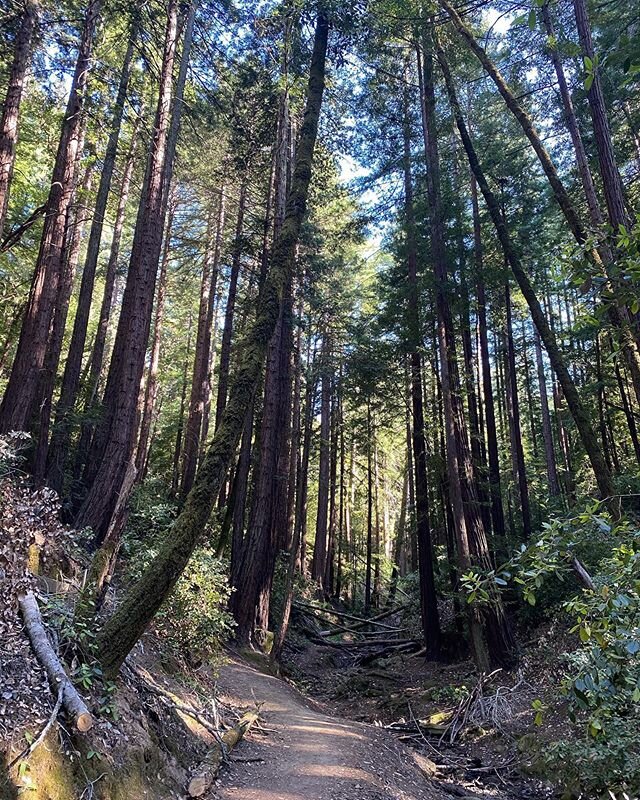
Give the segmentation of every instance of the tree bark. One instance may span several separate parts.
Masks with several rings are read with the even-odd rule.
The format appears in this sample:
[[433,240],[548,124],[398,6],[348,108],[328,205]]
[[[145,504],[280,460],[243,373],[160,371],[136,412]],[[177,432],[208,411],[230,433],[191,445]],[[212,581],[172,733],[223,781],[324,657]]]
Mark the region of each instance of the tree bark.
[[215,230],[213,234],[213,219],[209,220],[207,236],[208,240],[203,264],[194,359],[188,415],[185,431],[182,464],[181,493],[185,496],[191,489],[196,472],[198,456],[202,439],[204,410],[209,390],[209,367],[211,359],[212,337],[212,330],[220,259],[224,234],[225,208],[225,183],[220,186],[220,192]]
[[505,285],[506,334],[505,372],[507,379],[507,390],[506,394],[515,482],[517,483],[520,502],[519,510],[522,516],[522,533],[525,540],[529,539],[532,531],[528,483],[526,473],[522,435],[520,407],[516,366],[512,319],[511,293],[508,279]]
[[76,729],[80,732],[87,732],[93,725],[93,718],[89,710],[70,680],[47,635],[36,599],[33,592],[29,591],[25,594],[20,596],[19,603],[26,630],[32,645],[33,650],[39,662],[45,671],[53,692],[57,694],[61,686],[63,693],[63,704]]
[[629,227],[629,219],[626,209],[621,178],[618,171],[600,77],[600,71],[593,43],[590,24],[585,0],[573,0],[576,23],[583,57],[590,59],[592,66],[591,72],[592,80],[587,92],[593,127],[603,191],[607,208],[609,221],[615,234],[619,232],[621,226]]
[[615,492],[611,475],[592,427],[589,415],[582,403],[576,386],[565,364],[554,333],[551,329],[529,278],[521,263],[503,219],[498,201],[488,185],[467,129],[457,98],[449,67],[442,49],[438,47],[438,59],[445,79],[448,96],[456,123],[473,173],[484,198],[506,258],[522,293],[528,305],[534,323],[546,348],[552,366],[565,395],[568,405],[593,469],[600,492],[603,498],[611,497]]
[[430,515],[427,472],[421,347],[422,339],[419,299],[415,212],[413,201],[413,187],[411,171],[411,135],[409,111],[408,68],[405,71],[402,100],[404,205],[407,259],[408,295],[406,315],[410,349],[409,386],[411,410],[408,422],[408,435],[410,430],[410,441],[408,445],[408,464],[415,480],[410,483],[411,495],[411,507],[415,512],[415,534],[412,538],[412,550],[414,565],[419,571],[422,628],[428,655],[434,658],[439,657],[442,637],[435,585],[433,544],[430,526]]
[[78,296],[76,313],[62,381],[60,396],[56,409],[54,429],[49,456],[48,483],[57,490],[61,491],[63,475],[61,464],[69,444],[69,435],[63,430],[69,427],[68,417],[72,413],[77,397],[88,325],[105,214],[115,163],[131,68],[131,64],[138,27],[133,23],[121,72],[118,90],[114,105],[110,132],[105,152],[100,181],[97,193],[83,272]]
[[214,436],[192,488],[165,544],[138,581],[127,593],[117,610],[101,629],[98,636],[99,656],[107,674],[114,675],[170,592],[186,565],[208,520],[236,449],[244,424],[246,415],[259,382],[269,341],[276,327],[280,313],[282,293],[293,275],[301,226],[305,212],[325,82],[325,66],[329,25],[327,17],[321,12],[317,19],[304,118],[300,133],[294,172],[288,196],[286,217],[280,233],[274,243],[269,272],[259,296],[256,318],[248,330],[226,408],[218,430]]
[[583,141],[580,132],[570,91],[568,86],[556,40],[556,36],[550,10],[549,3],[545,2],[542,6],[542,14],[543,22],[548,38],[548,48],[558,82],[564,113],[565,120],[574,149],[577,165],[588,206],[591,221],[597,228],[601,228],[604,220],[598,200],[592,175]]
[[[105,272],[104,287],[98,323],[89,361],[88,377],[84,394],[84,411],[87,416],[97,403],[100,380],[103,370],[107,336],[113,308],[115,288],[126,209],[135,162],[137,136],[141,120],[142,110],[134,126],[119,192],[119,197],[109,258]],[[64,459],[69,447],[71,432],[70,427],[55,430],[49,455],[48,478],[50,485],[54,488],[62,487],[64,476]],[[75,463],[73,472],[75,479],[79,478],[88,453],[94,426],[90,418],[85,418],[82,423],[79,441],[76,447]]]
[[142,407],[142,415],[135,462],[137,471],[137,482],[143,481],[146,474],[148,457],[150,446],[150,437],[153,421],[155,416],[158,392],[158,376],[166,293],[168,265],[170,260],[171,234],[175,212],[175,197],[169,200],[169,207],[165,232],[165,240],[157,282],[158,286],[155,307],[154,326],[149,365]]
[[218,383],[216,403],[215,428],[219,425],[226,403],[228,390],[232,340],[237,291],[243,249],[244,221],[246,203],[248,175],[244,174],[241,178],[233,253],[228,289],[223,331],[220,351],[218,371]]
[[[448,282],[441,197],[432,56],[433,32],[427,29],[425,37],[424,62],[421,74],[426,152],[428,170],[427,179],[428,197],[431,208],[430,227],[436,289],[437,335],[439,348],[442,391],[445,420],[447,472],[460,569],[467,569],[474,562],[484,570],[492,567],[488,543],[479,508],[477,492],[473,479],[473,468],[460,393],[455,336],[447,291]],[[487,667],[487,649],[483,640],[483,627],[487,639],[488,655],[492,662],[508,668],[516,662],[515,643],[499,594],[495,591],[481,619],[472,608],[469,620],[472,648],[479,670]]]
[[0,241],[2,241],[5,222],[8,208],[9,196],[13,172],[18,134],[19,111],[30,57],[33,35],[38,19],[39,7],[38,0],[26,0],[14,44],[13,57],[0,122]]
[[545,372],[542,354],[540,335],[536,328],[534,339],[536,358],[537,374],[540,397],[542,424],[542,430],[545,454],[545,460],[549,493],[551,497],[558,497],[560,493],[560,484],[558,479],[548,399]]
[[101,0],[91,0],[85,14],[76,64],[53,171],[51,185],[46,204],[45,220],[37,259],[17,349],[0,409],[0,431],[23,430],[29,423],[28,415],[33,407],[47,352],[50,332],[63,273],[63,259],[67,213],[73,194],[74,172],[83,117],[84,102],[91,65],[91,59],[95,32],[101,8]]
[[[91,158],[85,167],[84,174],[79,186],[74,188],[70,205],[68,209],[62,269],[46,355],[38,383],[34,404],[29,416],[36,441],[36,447],[32,462],[32,470],[36,481],[42,482],[45,478],[53,395],[58,365],[62,349],[67,318],[85,225],[87,218],[85,203],[90,192],[94,166]],[[80,151],[76,171],[79,171],[82,153]]]
[[489,490],[491,501],[491,516],[494,535],[498,543],[504,548],[505,540],[504,510],[503,508],[496,420],[491,371],[488,337],[487,307],[480,219],[476,180],[471,174],[471,190],[474,237],[474,252],[478,318],[478,332],[484,409],[486,420]]
[[174,158],[193,24],[193,5],[187,19],[181,66],[172,110],[172,75],[178,37],[178,5],[176,0],[171,0],[168,10],[158,102],[154,127],[154,135],[148,159],[143,192],[137,218],[126,284],[103,403],[103,415],[95,431],[83,480],[88,488],[75,522],[79,527],[92,527],[99,542],[103,537],[121,487],[127,465],[134,451],[138,421],[139,395],[149,337],[169,186]]
[[331,398],[332,392],[330,372],[331,345],[329,339],[329,332],[325,331],[323,339],[323,344],[321,360],[321,385],[319,460],[318,495],[314,550],[311,571],[312,579],[322,586],[326,569],[327,549],[328,514],[330,479],[331,414]]

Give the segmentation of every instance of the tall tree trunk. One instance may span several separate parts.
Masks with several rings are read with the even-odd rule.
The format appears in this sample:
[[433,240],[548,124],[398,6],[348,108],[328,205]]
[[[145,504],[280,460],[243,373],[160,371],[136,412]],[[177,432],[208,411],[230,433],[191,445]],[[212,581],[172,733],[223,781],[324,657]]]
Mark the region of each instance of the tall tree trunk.
[[214,314],[216,291],[224,231],[225,209],[225,187],[224,182],[220,188],[215,227],[211,210],[207,228],[207,245],[203,264],[194,359],[188,415],[185,431],[182,464],[181,493],[186,496],[193,485],[202,438],[204,412],[209,390],[209,377],[212,343],[212,329]]
[[168,267],[170,259],[171,235],[175,211],[175,198],[171,197],[169,204],[165,233],[165,238],[159,273],[155,309],[153,333],[147,378],[142,406],[142,411],[135,463],[137,471],[136,481],[141,482],[146,475],[148,454],[150,449],[150,436],[153,423],[156,416],[156,408],[159,384],[158,377],[165,305]]
[[119,84],[114,106],[110,132],[105,152],[100,181],[97,193],[84,268],[82,275],[70,345],[65,365],[60,396],[56,409],[54,430],[49,457],[48,479],[51,486],[59,491],[62,487],[63,474],[60,465],[69,444],[69,434],[62,429],[69,427],[69,416],[74,408],[79,384],[94,286],[104,220],[115,163],[130,74],[135,41],[137,34],[137,24],[133,23],[121,71]]
[[294,529],[294,535],[298,537],[299,543],[298,557],[300,561],[299,568],[303,573],[307,572],[304,556],[304,550],[307,516],[308,481],[311,446],[315,408],[315,399],[317,386],[316,355],[315,350],[312,357],[307,359],[307,377],[305,395],[304,422],[303,439],[297,472],[296,499]]
[[497,199],[489,187],[468,132],[456,94],[449,67],[442,49],[438,47],[438,58],[446,83],[447,91],[455,120],[473,173],[484,198],[506,258],[522,293],[528,305],[534,323],[546,348],[553,369],[561,385],[571,413],[592,466],[600,492],[604,498],[611,497],[615,492],[611,475],[592,427],[589,415],[582,403],[576,386],[566,366],[554,334],[542,309],[529,278],[520,261],[502,216],[500,207]]
[[99,657],[107,674],[114,675],[172,589],[185,567],[208,520],[236,449],[249,407],[258,385],[267,351],[267,344],[276,328],[280,312],[282,293],[294,274],[297,247],[312,174],[313,157],[325,84],[325,67],[329,25],[327,16],[320,12],[317,19],[303,124],[300,133],[293,176],[288,196],[286,217],[280,233],[274,243],[270,269],[258,299],[256,318],[248,330],[224,415],[220,425],[212,440],[192,488],[165,544],[138,581],[125,596],[117,610],[101,629],[98,637]]
[[487,470],[484,440],[480,425],[480,417],[478,397],[476,392],[475,379],[476,373],[472,343],[469,293],[464,272],[463,253],[463,243],[460,247],[461,256],[460,263],[461,278],[460,285],[460,294],[462,302],[461,321],[464,368],[465,390],[467,401],[471,449],[484,527],[487,532],[491,532],[491,515],[489,498],[487,494]]
[[321,362],[321,390],[318,495],[314,550],[311,571],[311,578],[321,586],[325,575],[327,555],[328,512],[330,479],[331,416],[331,400],[332,392],[330,370],[331,347],[328,330],[324,332]]
[[[74,189],[71,203],[68,210],[62,270],[44,365],[38,383],[34,406],[29,416],[35,433],[36,445],[32,463],[32,470],[36,481],[42,482],[45,478],[53,394],[71,297],[87,215],[84,205],[90,192],[94,166],[92,158],[84,169],[84,176],[79,185]],[[81,153],[79,153],[78,168],[80,167]]]
[[[79,478],[87,456],[94,428],[90,413],[97,403],[100,380],[104,366],[104,357],[112,312],[120,254],[120,248],[136,153],[137,137],[141,121],[142,110],[134,126],[124,168],[114,226],[109,258],[105,273],[103,294],[96,332],[91,352],[86,389],[84,393],[84,411],[86,416],[82,423],[80,437],[76,449],[74,479]],[[55,431],[49,455],[48,476],[50,484],[53,488],[62,487],[64,476],[64,459],[69,447],[71,430],[66,426]]]
[[558,46],[548,1],[542,5],[542,14],[543,22],[547,36],[547,45],[556,75],[561,97],[566,125],[569,132],[574,149],[577,165],[590,214],[591,221],[598,229],[602,226],[604,219],[600,208],[592,175],[583,141],[580,132],[570,91],[567,82]]
[[422,343],[419,301],[416,231],[411,164],[411,135],[409,111],[408,69],[405,70],[402,101],[403,139],[403,158],[405,233],[407,256],[408,297],[407,306],[407,326],[409,334],[410,352],[409,382],[410,386],[411,415],[407,425],[411,432],[411,440],[408,455],[414,478],[411,508],[415,511],[415,536],[412,540],[413,562],[416,556],[420,579],[421,618],[425,645],[430,658],[439,657],[442,637],[435,585],[434,567],[435,563],[430,525],[430,517],[426,452],[421,348]]
[[521,419],[513,332],[511,294],[508,279],[505,285],[506,337],[506,350],[505,371],[507,378],[507,402],[514,473],[514,479],[517,483],[520,503],[519,509],[522,516],[522,531],[524,539],[528,540],[532,532],[528,483],[526,474],[522,436]]
[[[291,425],[291,388],[292,316],[292,281],[284,289],[280,314],[274,334],[269,344],[265,375],[264,404],[259,434],[259,461],[257,467],[257,477],[252,504],[252,513],[237,579],[237,592],[231,603],[237,624],[236,635],[238,641],[248,643],[254,629],[262,635],[269,629],[269,611],[271,587],[278,549],[282,544],[282,531],[286,527],[287,487]],[[275,194],[286,194],[286,163],[276,174]],[[280,232],[283,223],[277,203],[274,218],[274,238]],[[229,319],[228,347],[231,343],[231,327],[235,294]],[[238,247],[241,241],[242,217],[239,215]],[[222,388],[226,399],[226,387]]]
[[139,393],[146,355],[168,195],[168,189],[171,177],[193,28],[193,5],[187,19],[181,63],[172,110],[172,75],[178,37],[178,3],[171,0],[168,11],[159,93],[153,140],[147,164],[143,194],[139,208],[120,318],[115,340],[103,404],[103,415],[94,435],[84,479],[88,489],[76,519],[76,526],[92,528],[99,542],[104,535],[121,488],[126,469],[134,450],[137,432]]
[[534,339],[538,383],[540,398],[542,425],[542,430],[545,454],[545,460],[549,493],[551,497],[558,497],[560,493],[560,484],[558,478],[552,431],[547,392],[547,388],[540,336],[536,328]]
[[528,338],[524,317],[521,321],[522,349],[523,371],[529,423],[529,432],[531,440],[532,452],[533,458],[537,460],[538,456],[538,446],[537,421],[534,406],[534,402],[532,386],[532,381],[528,351]]
[[372,602],[372,562],[373,540],[373,508],[374,504],[373,493],[373,435],[370,404],[370,400],[367,400],[367,422],[366,426],[367,442],[367,512],[366,535],[366,553],[364,603],[364,609],[365,615],[370,611]]
[[189,314],[187,333],[187,340],[183,365],[180,401],[178,421],[172,466],[171,497],[177,497],[180,474],[180,466],[183,444],[185,411],[188,382],[188,369],[190,361],[192,332],[192,313]]
[[[558,174],[557,170],[536,129],[531,118],[511,90],[501,74],[448,0],[439,0],[440,5],[445,9],[457,31],[492,79],[507,106],[519,123],[536,154],[559,206],[576,241],[589,247],[588,236],[581,222],[569,195]],[[617,328],[633,380],[636,396],[640,402],[640,350],[628,323],[627,310],[618,308],[614,303],[607,303],[607,313],[613,325]],[[601,165],[609,185],[608,190],[611,202],[617,209],[620,204],[616,182],[617,171],[612,152],[607,155],[607,126],[603,103],[601,109],[598,105],[598,124],[594,123],[594,133],[597,126],[599,141],[598,145]],[[604,263],[596,249],[590,248],[587,254],[596,268],[607,276],[608,280],[615,286],[615,273],[610,269],[611,265],[605,257]],[[581,5],[583,0],[575,0],[577,5]],[[590,91],[590,99],[593,92],[593,84]]]
[[[448,282],[441,197],[432,56],[432,35],[431,22],[424,38],[424,61],[419,73],[422,85],[425,143],[428,168],[427,179],[428,198],[431,209],[430,224],[432,253],[436,286],[437,327],[446,436],[447,471],[460,569],[468,569],[473,560],[482,569],[491,569],[491,559],[487,539],[479,509],[477,492],[473,480],[473,468],[460,393],[455,336],[447,291]],[[495,591],[481,621],[472,609],[470,617],[470,631],[474,656],[479,669],[487,667],[487,653],[482,637],[482,626],[486,634],[490,661],[506,667],[512,666],[515,660],[515,645],[499,594]]]
[[621,179],[618,171],[600,77],[600,71],[593,44],[589,19],[585,0],[573,0],[576,23],[583,57],[590,60],[592,67],[588,79],[590,83],[587,94],[591,114],[603,191],[608,213],[609,221],[615,234],[623,226],[629,227],[629,219],[626,209]]
[[472,174],[471,179],[471,187],[474,239],[474,252],[478,318],[479,350],[482,378],[482,384],[486,421],[489,488],[491,503],[491,516],[494,535],[498,543],[504,547],[505,539],[504,510],[503,510],[498,443],[489,351],[486,295],[480,218],[477,193],[477,184]]
[[218,383],[216,403],[215,428],[219,425],[226,404],[228,389],[232,339],[237,291],[243,248],[244,220],[246,203],[248,175],[244,174],[241,178],[233,254],[229,280],[227,299],[218,370]]
[[47,352],[50,331],[63,272],[63,261],[66,219],[73,192],[74,172],[83,117],[84,102],[90,70],[92,49],[101,6],[101,0],[91,0],[85,15],[76,64],[53,171],[51,185],[46,203],[45,219],[27,307],[11,372],[0,408],[0,431],[23,430],[29,424],[28,415],[33,406]]
[[13,172],[18,134],[19,111],[25,82],[25,78],[29,64],[33,35],[38,19],[39,5],[37,0],[25,0],[24,7],[14,44],[13,55],[0,124],[0,241],[2,241],[4,228],[8,207],[9,196]]

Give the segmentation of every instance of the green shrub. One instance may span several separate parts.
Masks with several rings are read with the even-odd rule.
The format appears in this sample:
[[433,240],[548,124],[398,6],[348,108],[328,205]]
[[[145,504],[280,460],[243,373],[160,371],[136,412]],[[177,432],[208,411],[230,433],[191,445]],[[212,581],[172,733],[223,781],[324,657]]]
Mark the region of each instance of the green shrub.
[[[224,642],[230,637],[234,622],[227,608],[231,590],[227,578],[228,566],[215,556],[215,548],[201,547],[196,550],[169,597],[154,619],[155,629],[166,645],[177,655],[193,662],[217,660]],[[148,487],[141,487],[135,498],[124,537],[125,581],[136,581],[157,554],[176,516],[176,506]]]
[[234,623],[232,617],[226,609],[231,591],[227,579],[225,566],[215,555],[213,549],[201,548],[195,552],[169,598],[156,616],[154,623],[159,634],[175,652],[192,660],[216,661],[224,643],[231,635]]
[[[592,503],[582,515],[550,521],[536,541],[519,549],[509,561],[497,570],[484,573],[474,570],[461,577],[469,603],[488,604],[494,587],[519,586],[526,604],[536,608],[541,600],[549,602],[548,610],[553,609],[553,592],[545,591],[551,581],[554,587],[564,584],[561,610],[575,622],[571,630],[578,635],[580,646],[575,651],[564,656],[565,670],[560,688],[574,726],[575,738],[557,742],[546,748],[544,758],[554,778],[568,790],[589,798],[619,798],[640,796],[640,547],[640,532],[629,520],[613,524],[597,503]],[[576,595],[576,558],[588,569],[593,585]],[[571,596],[566,592],[572,586]]]

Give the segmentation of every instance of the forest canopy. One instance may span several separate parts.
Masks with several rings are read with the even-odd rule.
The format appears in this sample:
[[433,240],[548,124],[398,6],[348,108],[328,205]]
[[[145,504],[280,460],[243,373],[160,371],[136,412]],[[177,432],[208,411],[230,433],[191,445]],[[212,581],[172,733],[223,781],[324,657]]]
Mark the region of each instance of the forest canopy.
[[[640,289],[640,18],[633,2],[579,0],[354,0],[134,0],[9,0],[0,17],[0,472],[8,521],[12,492],[54,499],[56,526],[64,525],[84,574],[61,616],[44,615],[62,642],[60,669],[75,686],[88,668],[110,687],[149,631],[186,664],[216,661],[229,642],[285,671],[300,648],[364,649],[365,663],[417,654],[427,672],[465,662],[476,676],[528,674],[541,641],[548,641],[538,693],[526,708],[540,737],[534,759],[549,782],[576,797],[637,797],[640,790]],[[27,622],[35,613],[24,593],[38,571],[30,560],[8,603]],[[3,523],[0,560],[17,564],[16,526]]]

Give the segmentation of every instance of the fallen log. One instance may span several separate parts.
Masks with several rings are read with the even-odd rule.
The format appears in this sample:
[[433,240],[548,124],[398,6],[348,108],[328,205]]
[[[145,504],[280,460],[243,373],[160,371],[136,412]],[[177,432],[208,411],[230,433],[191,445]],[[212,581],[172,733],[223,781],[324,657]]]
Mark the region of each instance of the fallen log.
[[31,590],[19,597],[19,604],[26,630],[36,657],[46,673],[53,692],[57,697],[62,686],[62,705],[78,731],[86,733],[93,725],[94,721],[90,711],[67,675],[63,666],[53,648],[47,635],[36,599]]
[[260,713],[256,710],[244,714],[237,724],[223,734],[221,742],[217,743],[207,754],[199,766],[196,774],[190,781],[188,787],[188,793],[190,797],[200,797],[206,793],[212,785],[223,762],[231,750],[239,743],[251,726],[257,722]]
[[405,645],[422,644],[421,641],[413,639],[375,639],[359,641],[351,641],[331,642],[321,639],[321,643],[327,645],[334,645],[339,648],[350,649],[368,648],[381,646],[396,649],[400,646]]
[[345,612],[323,607],[300,601],[296,601],[295,606],[303,610],[309,610],[336,617],[355,621],[357,624],[350,626],[350,631],[372,624],[386,629],[390,627],[382,623],[381,620],[405,609],[406,605],[386,610],[379,614],[368,619]]
[[414,640],[403,644],[388,646],[374,653],[364,654],[359,658],[357,663],[362,666],[368,665],[380,659],[393,654],[405,653],[409,653],[413,650],[421,648],[421,642],[418,640]]

